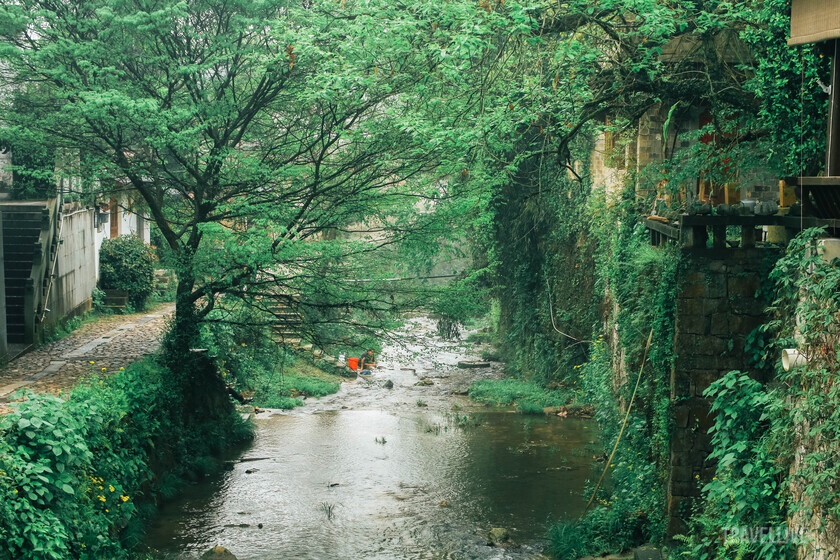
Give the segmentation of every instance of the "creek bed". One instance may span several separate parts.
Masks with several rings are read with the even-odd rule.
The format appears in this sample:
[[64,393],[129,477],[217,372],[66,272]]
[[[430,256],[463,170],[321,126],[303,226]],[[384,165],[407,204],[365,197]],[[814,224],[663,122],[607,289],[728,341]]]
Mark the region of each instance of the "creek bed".
[[[377,374],[374,379],[345,384],[339,393],[293,412],[257,415],[257,438],[251,447],[228,463],[229,469],[207,479],[164,507],[147,535],[146,544],[173,558],[194,558],[217,544],[230,549],[239,560],[300,559],[428,559],[541,558],[547,521],[577,517],[583,509],[582,489],[591,472],[596,426],[592,420],[522,415],[503,410],[478,407],[452,394],[452,386],[465,380],[445,375],[430,387],[416,387],[417,373],[395,367]],[[507,529],[516,547],[488,547],[487,532],[495,526]],[[454,345],[446,349],[454,360],[465,357]],[[380,386],[385,379],[393,380],[393,390]],[[418,396],[428,400],[418,406]]]

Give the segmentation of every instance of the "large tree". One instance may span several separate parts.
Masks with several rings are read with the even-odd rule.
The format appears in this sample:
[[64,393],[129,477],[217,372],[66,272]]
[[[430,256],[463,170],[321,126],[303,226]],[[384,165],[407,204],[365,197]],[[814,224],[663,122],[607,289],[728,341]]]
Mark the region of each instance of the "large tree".
[[175,322],[167,351],[177,364],[197,342],[201,320],[220,317],[219,307],[243,305],[288,313],[288,305],[322,321],[342,321],[332,310],[363,309],[373,317],[400,302],[415,305],[422,294],[413,287],[397,298],[393,291],[402,283],[383,280],[399,272],[400,255],[426,256],[445,239],[460,236],[457,219],[463,208],[449,204],[454,190],[452,169],[461,172],[472,141],[452,133],[478,103],[479,92],[464,87],[468,65],[488,54],[497,36],[496,29],[511,22],[522,29],[529,16],[520,7],[508,8],[505,18],[471,2],[409,7],[385,1],[186,0],[16,0],[0,6],[4,138],[40,141],[77,154],[89,184],[104,198],[114,191],[130,189],[140,194],[178,268]]

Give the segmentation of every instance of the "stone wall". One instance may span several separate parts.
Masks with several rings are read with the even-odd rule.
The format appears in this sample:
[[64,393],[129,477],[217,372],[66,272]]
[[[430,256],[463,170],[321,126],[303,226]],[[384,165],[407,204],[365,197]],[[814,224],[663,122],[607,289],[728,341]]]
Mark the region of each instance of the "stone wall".
[[671,386],[674,409],[674,429],[671,441],[670,460],[671,468],[668,493],[669,536],[683,532],[694,500],[700,496],[700,487],[713,476],[715,466],[706,459],[711,449],[708,431],[715,419],[709,414],[710,402],[703,397],[703,391],[716,380],[731,370],[749,371],[749,361],[745,351],[746,336],[766,320],[764,309],[768,303],[760,294],[767,292],[760,290],[777,255],[775,249],[753,248],[749,249],[702,249],[687,251],[684,268],[680,275],[680,286],[676,309],[675,352],[677,356]]

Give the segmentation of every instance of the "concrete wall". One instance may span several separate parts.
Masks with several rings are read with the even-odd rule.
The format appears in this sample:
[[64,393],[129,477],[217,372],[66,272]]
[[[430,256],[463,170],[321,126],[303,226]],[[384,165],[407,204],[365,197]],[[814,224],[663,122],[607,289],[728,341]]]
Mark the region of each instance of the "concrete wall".
[[6,361],[8,355],[7,334],[6,313],[4,257],[3,238],[3,225],[2,212],[0,212],[0,365]]
[[107,224],[98,230],[94,226],[94,209],[77,209],[67,208],[64,215],[61,236],[62,241],[58,250],[55,271],[56,275],[51,287],[47,307],[50,311],[46,314],[45,321],[49,326],[64,317],[78,314],[90,309],[92,292],[98,279],[98,254],[102,241],[107,235]]
[[708,430],[715,419],[709,414],[710,402],[701,395],[715,381],[731,370],[749,371],[749,361],[745,351],[746,335],[768,319],[763,310],[769,302],[757,296],[776,254],[774,249],[689,250],[681,276],[676,312],[675,352],[677,356],[671,386],[675,421],[670,453],[671,468],[668,494],[669,536],[683,532],[692,504],[700,495],[700,487],[714,477],[714,465],[707,460],[711,448]]

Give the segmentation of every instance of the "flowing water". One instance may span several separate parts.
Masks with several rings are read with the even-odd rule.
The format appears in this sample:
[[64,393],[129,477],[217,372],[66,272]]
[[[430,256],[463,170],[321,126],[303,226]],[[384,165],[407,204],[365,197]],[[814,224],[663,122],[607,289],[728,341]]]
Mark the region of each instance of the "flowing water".
[[[432,339],[423,338],[387,348],[379,362],[386,365],[371,379],[345,383],[339,393],[310,403],[291,413],[260,413],[256,418],[257,437],[253,445],[229,463],[229,469],[200,483],[164,508],[149,533],[146,544],[174,557],[194,557],[219,544],[231,550],[239,560],[301,559],[418,559],[541,558],[546,521],[575,517],[583,510],[582,490],[592,462],[595,427],[592,421],[568,418],[524,416],[509,411],[480,407],[457,395],[476,377],[499,377],[502,369],[458,370],[451,363],[470,355],[460,344],[432,344]],[[495,526],[508,529],[513,544],[503,547],[487,546],[487,532]],[[432,386],[414,386],[424,375],[432,378]],[[429,326],[418,319],[416,328]],[[383,386],[390,378],[394,389]]]

